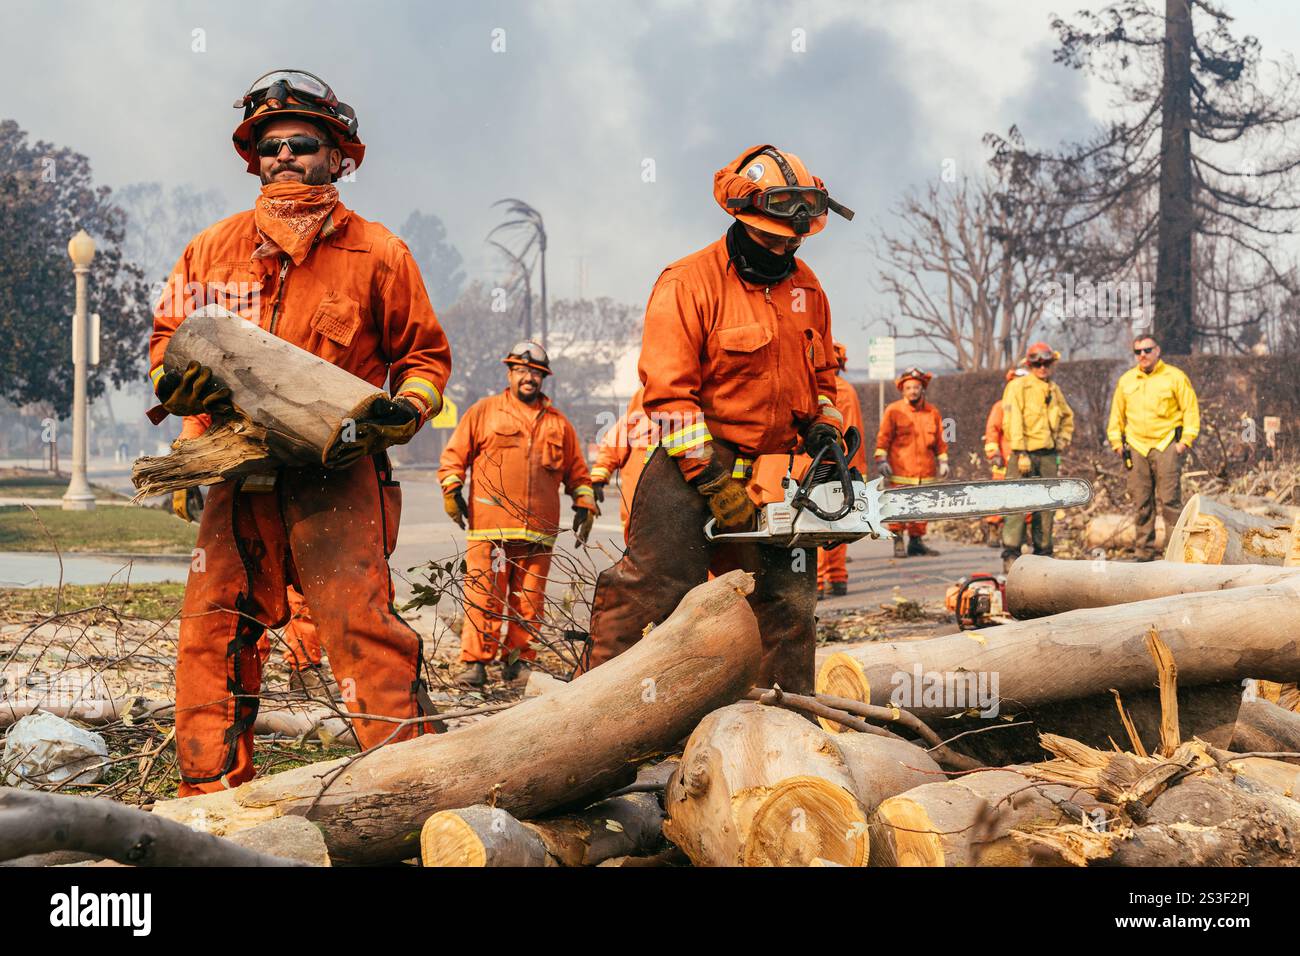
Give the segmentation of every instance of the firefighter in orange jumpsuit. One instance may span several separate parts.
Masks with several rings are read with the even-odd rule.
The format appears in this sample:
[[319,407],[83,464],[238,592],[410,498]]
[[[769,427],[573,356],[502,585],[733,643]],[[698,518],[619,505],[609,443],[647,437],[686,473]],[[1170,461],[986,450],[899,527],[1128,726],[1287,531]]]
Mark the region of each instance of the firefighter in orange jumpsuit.
[[746,488],[755,458],[764,454],[788,454],[801,444],[812,454],[841,440],[843,418],[835,407],[836,381],[829,308],[816,275],[793,254],[805,238],[823,229],[830,210],[849,218],[853,213],[830,198],[822,181],[812,176],[798,157],[766,144],[746,150],[714,174],[714,199],[736,220],[722,238],[667,267],[657,280],[647,306],[639,368],[645,410],[658,430],[659,441],[640,478],[630,515],[625,555],[598,578],[591,620],[591,648],[584,666],[595,667],[634,645],[648,625],[663,622],[690,589],[716,574],[741,567],[755,573],[756,585],[748,599],[757,616],[763,645],[758,681],[796,692],[811,692],[814,676],[816,563],[807,550],[770,546],[750,541],[708,541],[703,530],[711,516],[718,532],[749,530],[757,509]]
[[[214,485],[204,508],[182,610],[176,677],[176,732],[182,796],[239,785],[253,776],[252,744],[262,672],[257,645],[265,627],[280,627],[290,619],[287,585],[298,587],[314,611],[319,634],[337,679],[354,689],[347,702],[351,710],[407,720],[421,715],[421,640],[392,606],[387,559],[396,544],[401,494],[384,449],[407,441],[441,406],[451,353],[413,258],[399,238],[341,205],[334,182],[365,157],[355,114],[318,76],[284,69],[262,76],[237,103],[244,115],[233,135],[235,150],[264,185],[254,206],[201,232],[185,249],[155,309],[150,351],[151,377],[163,411],[182,416],[231,414],[231,393],[197,362],[183,370],[163,368],[169,337],[190,312],[210,301],[381,388],[390,381],[393,397],[373,396],[356,409],[319,464],[295,466]],[[363,747],[413,736],[427,726],[358,719],[353,727]]]
[[[1004,408],[1000,397],[994,402],[987,416],[984,437],[984,450],[986,459],[989,463],[991,475],[994,480],[1004,480],[1006,473],[1006,465],[1011,453],[1010,440],[1003,426]],[[986,534],[986,544],[991,547],[1001,547],[1001,530],[1005,519],[1000,515],[992,515],[984,518]],[[1021,366],[1006,372],[1005,383],[1009,383],[1015,378],[1027,374],[1027,369]]]
[[[925,484],[947,477],[949,473],[947,448],[940,411],[925,400],[925,391],[933,376],[913,366],[901,374],[894,383],[903,396],[885,408],[877,437],[874,457],[878,471],[891,486]],[[924,543],[926,522],[911,522],[886,525],[894,534],[894,558],[939,554]],[[908,537],[905,545],[902,536],[905,531]]]
[[[585,545],[598,509],[576,431],[568,420],[541,391],[542,381],[551,371],[546,351],[534,341],[519,342],[504,359],[510,380],[507,389],[474,403],[461,419],[442,454],[438,473],[447,514],[463,528],[468,524],[461,661],[470,665],[461,679],[472,686],[482,686],[487,680],[486,667],[501,651],[504,662],[502,679],[510,682],[517,677],[522,663],[537,657],[529,641],[537,635],[543,617],[546,581],[559,528],[561,482],[574,502],[573,530],[580,545]],[[508,601],[510,617],[504,649],[501,645],[502,609]],[[470,474],[469,501],[463,495],[467,470]]]
[[625,412],[602,438],[591,473],[592,485],[597,501],[603,504],[606,488],[615,470],[620,473],[620,519],[623,525],[626,543],[629,514],[637,483],[650,452],[656,441],[650,420],[645,414],[642,403],[643,389],[638,389],[634,394]]

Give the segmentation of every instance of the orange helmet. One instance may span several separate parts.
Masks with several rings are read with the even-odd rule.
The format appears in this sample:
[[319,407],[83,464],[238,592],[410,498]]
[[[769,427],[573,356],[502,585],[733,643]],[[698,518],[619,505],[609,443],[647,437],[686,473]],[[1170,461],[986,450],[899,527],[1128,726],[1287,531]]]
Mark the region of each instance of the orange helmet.
[[914,379],[920,382],[923,388],[927,387],[933,378],[932,374],[925,372],[918,367],[913,366],[907,369],[896,378],[895,383],[897,390],[902,391],[904,383],[910,379]]
[[508,365],[519,365],[534,369],[542,372],[544,376],[552,374],[549,362],[549,356],[540,344],[530,340],[524,340],[515,344],[502,362]]
[[1049,364],[1060,359],[1060,352],[1052,349],[1050,345],[1042,341],[1032,344],[1027,350],[1025,360],[1026,364]]
[[833,347],[836,360],[840,369],[845,369],[847,362],[847,355],[845,347],[840,341],[833,341]]
[[714,175],[714,197],[720,206],[741,221],[768,233],[794,237],[815,234],[825,227],[828,209],[851,221],[854,212],[830,198],[822,180],[811,175],[797,155],[781,151],[771,145],[765,144],[750,148]]
[[272,71],[255,80],[244,95],[233,106],[244,110],[244,118],[237,127],[232,137],[236,151],[247,163],[247,172],[256,175],[260,173],[259,157],[256,151],[256,128],[265,122],[282,117],[300,116],[338,135],[338,147],[355,170],[364,159],[365,147],[357,135],[358,122],[354,109],[339,101],[328,84],[315,75],[303,70],[283,69]]

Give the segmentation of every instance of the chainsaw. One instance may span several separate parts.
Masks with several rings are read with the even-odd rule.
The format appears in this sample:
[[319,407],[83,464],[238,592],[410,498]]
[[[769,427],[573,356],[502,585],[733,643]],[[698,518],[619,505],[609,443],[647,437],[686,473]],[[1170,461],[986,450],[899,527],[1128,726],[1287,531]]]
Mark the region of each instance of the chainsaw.
[[869,537],[877,539],[895,537],[886,524],[933,521],[1052,510],[1085,505],[1092,499],[1092,489],[1088,480],[1075,478],[1050,478],[940,483],[885,487],[883,477],[867,482],[858,470],[847,464],[861,444],[861,434],[855,426],[845,433],[845,447],[835,442],[817,451],[802,481],[792,479],[793,454],[782,482],[784,500],[765,504],[757,511],[757,530],[715,533],[716,519],[709,518],[703,529],[708,541],[749,541],[781,547],[831,547]]

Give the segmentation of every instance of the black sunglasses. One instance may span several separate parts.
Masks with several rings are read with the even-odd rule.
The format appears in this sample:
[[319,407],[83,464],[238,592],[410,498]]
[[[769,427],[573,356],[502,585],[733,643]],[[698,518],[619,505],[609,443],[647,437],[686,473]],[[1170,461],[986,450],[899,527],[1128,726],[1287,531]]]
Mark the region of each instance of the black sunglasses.
[[1152,346],[1153,347],[1139,348],[1133,348],[1133,354],[1138,355],[1148,354],[1154,351],[1156,347]]
[[333,148],[333,144],[311,136],[299,135],[280,138],[267,138],[260,141],[257,145],[257,152],[260,157],[272,157],[278,155],[283,145],[287,144],[294,156],[315,154],[323,147]]

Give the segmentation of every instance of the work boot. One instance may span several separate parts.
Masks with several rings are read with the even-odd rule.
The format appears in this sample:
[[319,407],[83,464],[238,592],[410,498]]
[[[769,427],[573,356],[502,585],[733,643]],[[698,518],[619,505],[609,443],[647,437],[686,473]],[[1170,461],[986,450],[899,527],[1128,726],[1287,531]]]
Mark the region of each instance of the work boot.
[[461,674],[459,678],[460,682],[472,687],[481,687],[485,685],[487,681],[487,676],[485,664],[481,661],[476,661],[471,663]]
[[832,582],[830,586],[830,592],[831,596],[844,596],[848,594],[847,582]]
[[1019,550],[1008,550],[1003,551],[1002,557],[1003,573],[1005,574],[1010,572],[1012,566],[1020,555]]
[[520,675],[522,670],[527,668],[526,662],[521,659],[516,659],[515,661],[504,663],[502,670],[502,681],[508,683],[515,681]]
[[893,556],[897,559],[901,559],[908,556],[907,545],[902,535],[900,534],[893,539]]
[[909,541],[907,547],[907,552],[908,556],[936,556],[941,553],[929,547],[925,544],[922,536],[909,536]]

